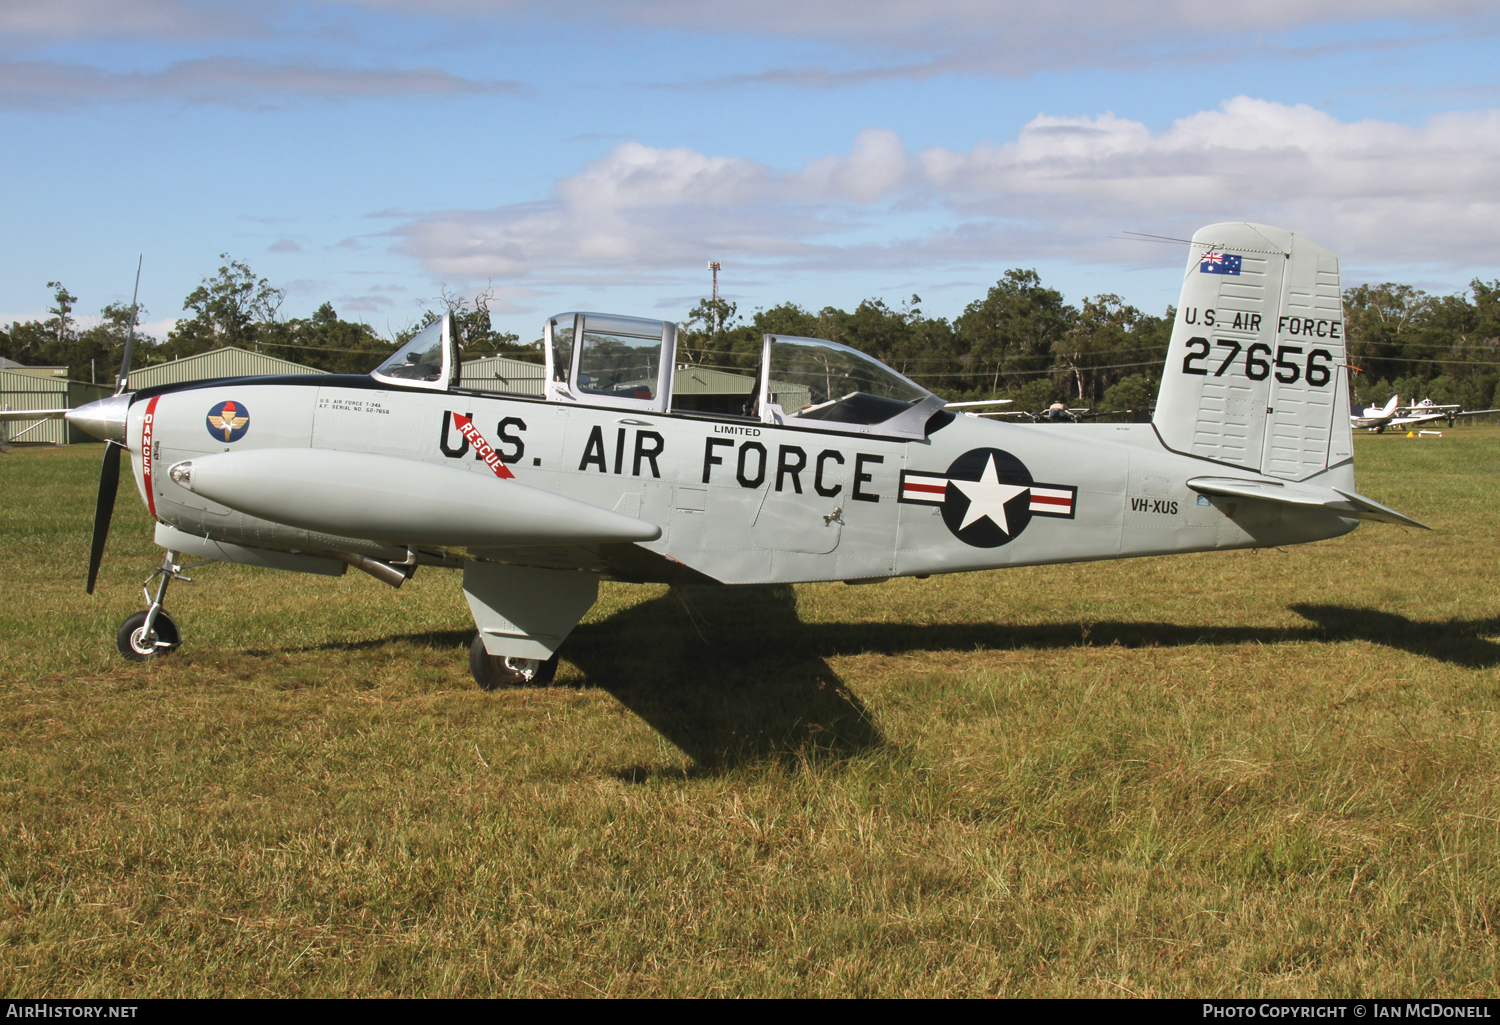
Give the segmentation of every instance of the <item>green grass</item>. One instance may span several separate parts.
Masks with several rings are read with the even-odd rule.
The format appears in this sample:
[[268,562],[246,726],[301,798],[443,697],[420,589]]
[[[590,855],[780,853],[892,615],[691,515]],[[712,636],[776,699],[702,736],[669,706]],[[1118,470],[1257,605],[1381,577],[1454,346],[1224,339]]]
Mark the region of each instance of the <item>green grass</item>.
[[1436,527],[1433,534],[1371,524],[1342,539],[1300,548],[1053,567],[863,586],[690,590],[612,585],[567,645],[557,687],[483,694],[470,682],[465,653],[472,632],[455,573],[425,570],[398,593],[356,573],[335,581],[215,564],[168,600],[187,638],[182,651],[150,665],[127,665],[113,650],[116,624],[143,605],[137,584],[158,558],[137,496],[123,489],[98,594],[82,594],[99,447],[0,455],[0,719],[0,990],[22,996],[333,995],[1014,995],[1492,996],[1500,987],[1500,598],[1496,598],[1500,429],[1477,427],[1421,439],[1358,437],[1360,490]]

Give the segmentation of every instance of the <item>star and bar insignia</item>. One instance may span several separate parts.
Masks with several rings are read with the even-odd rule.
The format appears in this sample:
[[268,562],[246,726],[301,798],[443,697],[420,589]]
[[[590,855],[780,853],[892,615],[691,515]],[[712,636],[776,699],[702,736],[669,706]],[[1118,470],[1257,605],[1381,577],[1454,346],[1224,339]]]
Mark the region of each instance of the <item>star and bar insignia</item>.
[[1004,545],[1019,535],[1034,516],[1074,519],[1078,487],[1035,482],[1026,467],[1014,455],[999,449],[975,449],[957,458],[945,473],[908,470],[901,472],[899,503],[939,506],[948,529],[960,540],[972,546],[990,548]]

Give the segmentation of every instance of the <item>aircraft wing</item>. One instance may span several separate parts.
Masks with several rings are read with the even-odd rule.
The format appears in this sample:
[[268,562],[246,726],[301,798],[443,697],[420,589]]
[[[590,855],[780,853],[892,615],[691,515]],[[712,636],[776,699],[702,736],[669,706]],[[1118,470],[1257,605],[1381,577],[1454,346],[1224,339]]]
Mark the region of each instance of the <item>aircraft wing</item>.
[[1188,487],[1202,494],[1255,499],[1291,505],[1321,508],[1340,514],[1357,518],[1425,529],[1430,529],[1424,524],[1357,493],[1305,483],[1298,483],[1211,477],[1200,477],[1187,480]]
[[1500,413],[1500,409],[1489,409],[1487,410],[1464,411],[1451,414],[1456,417],[1461,416],[1478,415],[1485,414]]

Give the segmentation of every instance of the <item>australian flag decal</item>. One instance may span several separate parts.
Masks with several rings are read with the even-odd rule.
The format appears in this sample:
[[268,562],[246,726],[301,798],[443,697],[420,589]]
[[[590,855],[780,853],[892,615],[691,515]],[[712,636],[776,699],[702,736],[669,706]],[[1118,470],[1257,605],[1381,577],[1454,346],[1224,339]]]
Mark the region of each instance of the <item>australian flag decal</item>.
[[1221,253],[1210,250],[1200,260],[1200,272],[1206,273],[1239,276],[1241,272],[1242,256]]

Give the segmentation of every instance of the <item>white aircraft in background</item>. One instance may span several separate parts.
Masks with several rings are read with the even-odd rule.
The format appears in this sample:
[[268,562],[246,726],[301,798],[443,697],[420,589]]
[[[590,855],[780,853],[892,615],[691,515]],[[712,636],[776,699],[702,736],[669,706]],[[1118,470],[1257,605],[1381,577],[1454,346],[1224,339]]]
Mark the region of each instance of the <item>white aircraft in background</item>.
[[1452,427],[1457,417],[1500,412],[1495,409],[1472,411],[1462,411],[1458,404],[1436,405],[1429,397],[1417,404],[1406,406],[1399,405],[1399,395],[1392,395],[1383,408],[1366,407],[1362,413],[1351,416],[1351,427],[1367,429],[1376,433],[1383,433],[1387,427],[1407,428],[1444,420]]
[[1384,407],[1366,407],[1360,412],[1351,415],[1351,426],[1356,429],[1363,428],[1379,432],[1383,432],[1385,428],[1391,424],[1397,414],[1399,403],[1399,395],[1392,395]]

